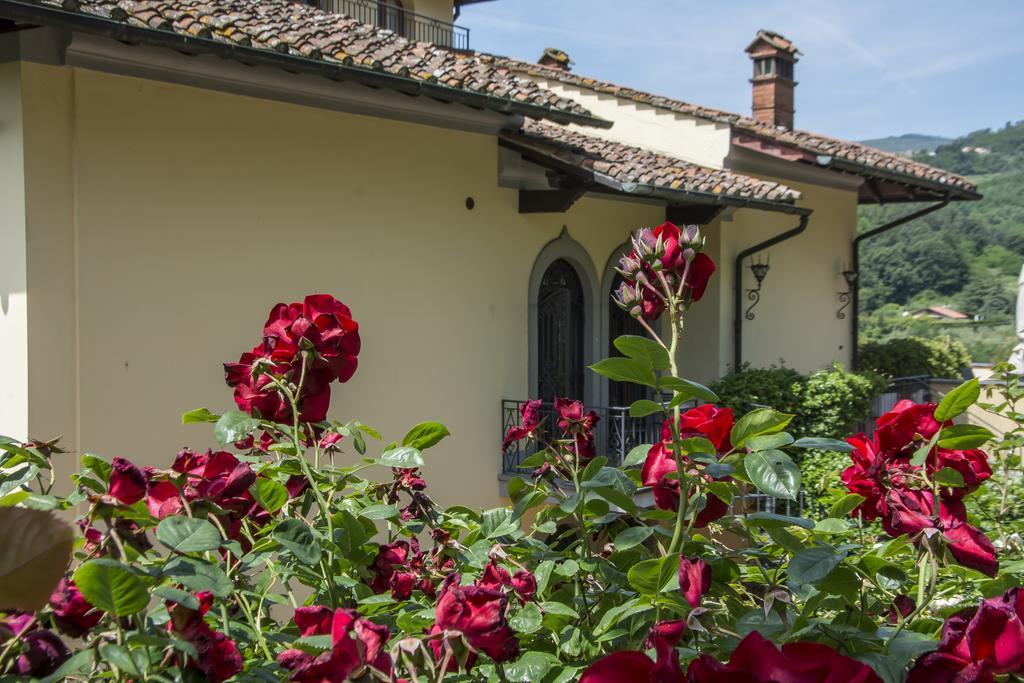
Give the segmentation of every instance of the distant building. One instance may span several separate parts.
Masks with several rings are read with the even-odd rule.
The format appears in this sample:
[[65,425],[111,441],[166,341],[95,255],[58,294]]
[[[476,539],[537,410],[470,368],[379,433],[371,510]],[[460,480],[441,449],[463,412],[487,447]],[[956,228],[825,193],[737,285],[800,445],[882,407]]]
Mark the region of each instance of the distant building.
[[918,318],[927,317],[935,319],[946,320],[970,320],[971,317],[963,313],[947,307],[941,306],[930,306],[916,310],[911,313],[911,317]]

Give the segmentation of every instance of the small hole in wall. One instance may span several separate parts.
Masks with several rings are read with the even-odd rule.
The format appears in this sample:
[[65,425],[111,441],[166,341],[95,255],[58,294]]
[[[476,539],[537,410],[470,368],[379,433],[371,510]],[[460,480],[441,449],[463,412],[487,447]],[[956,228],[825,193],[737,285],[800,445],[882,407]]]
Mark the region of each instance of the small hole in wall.
[[475,200],[471,197],[467,197],[465,201],[465,205],[468,210],[473,210],[475,207]]

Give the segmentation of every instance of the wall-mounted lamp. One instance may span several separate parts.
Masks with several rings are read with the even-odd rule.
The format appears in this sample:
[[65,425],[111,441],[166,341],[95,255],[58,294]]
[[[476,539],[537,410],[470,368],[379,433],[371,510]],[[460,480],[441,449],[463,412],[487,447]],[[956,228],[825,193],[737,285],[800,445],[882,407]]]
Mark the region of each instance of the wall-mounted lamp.
[[847,291],[838,293],[838,299],[842,305],[838,310],[836,315],[838,319],[846,319],[845,309],[850,305],[852,298],[852,292],[858,278],[858,273],[845,265],[842,274],[847,284]]
[[762,284],[770,268],[770,256],[767,261],[763,263],[759,260],[755,263],[751,263],[749,267],[755,278],[757,283],[757,288],[747,289],[747,299],[752,302],[745,312],[745,318],[748,320],[755,320],[755,315],[753,312],[754,307],[759,303]]

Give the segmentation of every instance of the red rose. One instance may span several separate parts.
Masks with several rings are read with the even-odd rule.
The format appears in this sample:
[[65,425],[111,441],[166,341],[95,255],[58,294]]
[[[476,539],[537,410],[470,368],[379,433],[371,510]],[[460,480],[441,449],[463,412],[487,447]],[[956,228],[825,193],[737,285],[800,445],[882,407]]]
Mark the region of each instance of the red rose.
[[295,610],[295,621],[302,636],[331,634],[332,649],[317,656],[298,649],[285,650],[278,657],[278,663],[291,672],[289,680],[313,683],[341,683],[359,675],[368,666],[385,675],[390,675],[392,667],[390,656],[383,650],[390,634],[386,627],[362,618],[354,610],[342,609],[331,610],[326,607],[303,607]]
[[[655,504],[659,509],[678,510],[680,495],[680,481],[676,478],[669,478],[667,475],[677,470],[675,461],[671,451],[671,445],[660,442],[650,449],[641,471],[641,478],[643,485],[652,487]],[[698,514],[694,525],[699,528],[704,527],[728,513],[728,505],[713,494],[707,493],[704,507]],[[687,462],[684,458],[684,467]]]
[[956,498],[940,498],[938,519],[934,515],[933,494],[927,491],[903,489],[892,489],[886,496],[884,503],[886,515],[883,519],[883,526],[888,534],[895,537],[904,534],[914,535],[930,528],[942,531],[947,542],[950,552],[959,564],[975,569],[991,577],[998,572],[998,561],[995,548],[989,539],[978,529],[966,523],[966,511],[962,502]]
[[692,263],[686,279],[686,286],[689,290],[689,295],[690,301],[695,302],[699,301],[703,296],[710,278],[716,270],[716,266],[714,262],[710,257],[703,253],[697,254]]
[[536,579],[532,573],[526,570],[519,570],[512,576],[512,587],[522,604],[534,599],[538,588]]
[[120,502],[126,505],[131,505],[142,499],[146,494],[148,486],[146,477],[140,468],[124,458],[115,457],[111,463],[112,469],[109,482],[109,494]]
[[510,427],[506,433],[502,446],[503,451],[507,449],[513,442],[518,441],[531,436],[540,423],[540,414],[541,400],[528,400],[520,406],[521,417],[520,424]]
[[63,577],[50,597],[50,604],[52,608],[54,620],[61,631],[74,638],[79,638],[88,632],[102,619],[104,612],[92,606],[85,598],[72,581]]
[[656,651],[656,662],[642,653],[629,651],[616,652],[596,661],[587,668],[578,683],[618,683],[628,681],[632,683],[662,683],[683,682],[684,678],[675,648],[686,629],[685,621],[676,620],[656,623],[648,634],[645,646]]
[[510,661],[519,655],[519,644],[506,619],[507,597],[500,591],[478,586],[459,586],[454,579],[444,589],[437,603],[434,632],[460,632],[472,649],[484,652],[496,662]]
[[305,297],[304,303],[278,304],[273,308],[264,327],[264,339],[270,350],[270,357],[274,362],[293,363],[300,352],[303,342],[310,343],[316,354],[311,370],[329,369],[330,381],[347,382],[355,372],[361,344],[357,324],[351,317],[351,312],[348,307],[330,295],[318,294]]
[[901,453],[915,450],[919,446],[931,439],[942,426],[934,418],[935,404],[916,404],[909,400],[902,400],[895,405],[892,410],[877,419],[875,433],[882,451]]
[[234,641],[224,634],[213,629],[205,622],[204,617],[213,604],[213,596],[208,592],[200,592],[196,596],[199,602],[199,610],[193,610],[175,602],[166,604],[171,618],[167,625],[169,631],[177,634],[194,646],[198,654],[197,658],[188,660],[188,666],[202,673],[213,683],[221,683],[242,671],[243,663],[241,655]]
[[680,557],[679,578],[680,588],[684,597],[693,609],[700,605],[702,595],[710,589],[712,578],[712,569],[704,560],[697,558],[690,559],[682,556]]
[[13,639],[19,640],[20,652],[15,659],[11,672],[19,676],[27,676],[38,678],[51,675],[69,658],[70,654],[67,648],[58,636],[51,631],[39,628],[34,614],[14,612],[7,615],[5,620],[0,621],[0,647],[4,647]]
[[881,683],[881,678],[867,665],[839,654],[829,646],[816,643],[800,642],[783,645],[781,650],[755,631],[745,637],[733,652],[727,664],[722,664],[706,654],[692,661],[687,670],[687,683],[710,683],[724,681],[750,682],[821,683]]
[[841,479],[849,491],[866,499],[852,511],[852,515],[862,515],[865,520],[874,520],[883,514],[881,510],[885,491],[880,479],[880,475],[885,465],[884,456],[880,453],[876,435],[870,438],[862,433],[845,440],[854,448],[850,455],[853,464],[841,472]]
[[[679,424],[680,438],[689,438],[699,436],[707,438],[714,446],[719,454],[723,454],[731,450],[730,434],[734,423],[733,411],[729,408],[723,408],[710,404],[705,404],[689,410],[680,415]],[[671,424],[671,420],[666,420],[662,427],[662,441],[669,445],[673,440]]]
[[948,681],[992,681],[994,675],[1024,674],[1024,590],[1014,587],[1002,596],[982,601],[978,608],[963,611],[948,618],[944,625],[938,649],[920,658],[910,672],[907,683],[926,683]]
[[934,455],[929,458],[929,474],[947,467],[956,471],[962,476],[965,485],[961,487],[952,487],[943,489],[943,494],[951,496],[962,497],[976,490],[992,473],[985,453],[979,450],[951,450],[938,448]]

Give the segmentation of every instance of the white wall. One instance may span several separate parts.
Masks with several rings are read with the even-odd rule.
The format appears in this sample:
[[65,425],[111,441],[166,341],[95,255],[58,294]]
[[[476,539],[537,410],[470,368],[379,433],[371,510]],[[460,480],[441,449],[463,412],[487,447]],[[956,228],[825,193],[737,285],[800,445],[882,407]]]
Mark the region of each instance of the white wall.
[[588,89],[540,78],[534,78],[540,85],[560,95],[574,100],[597,116],[615,122],[611,129],[585,128],[583,132],[627,144],[642,146],[687,161],[715,168],[723,168],[723,163],[730,150],[730,126],[672,112]]

